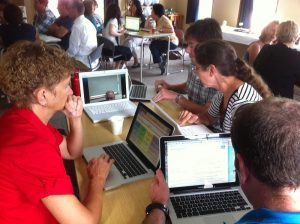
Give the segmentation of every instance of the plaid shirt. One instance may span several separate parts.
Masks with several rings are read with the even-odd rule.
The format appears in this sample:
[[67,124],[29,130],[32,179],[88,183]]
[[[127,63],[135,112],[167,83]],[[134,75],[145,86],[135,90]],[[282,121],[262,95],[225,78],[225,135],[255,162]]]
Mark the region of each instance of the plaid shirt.
[[41,14],[36,13],[34,17],[33,25],[34,25],[39,33],[45,34],[47,31],[49,26],[55,22],[56,18],[52,11],[50,9],[46,9],[45,13]]
[[210,88],[204,87],[197,75],[194,72],[194,67],[192,64],[189,68],[187,81],[186,84],[186,92],[188,96],[188,98],[196,103],[201,104],[205,104],[208,102],[210,102],[213,97],[217,92],[217,90]]

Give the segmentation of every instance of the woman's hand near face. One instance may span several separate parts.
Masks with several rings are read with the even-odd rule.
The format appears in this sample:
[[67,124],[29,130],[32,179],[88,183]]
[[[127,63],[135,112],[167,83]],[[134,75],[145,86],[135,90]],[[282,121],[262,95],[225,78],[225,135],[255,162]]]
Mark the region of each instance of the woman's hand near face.
[[81,97],[73,95],[71,96],[69,96],[65,105],[64,112],[65,113],[67,117],[71,118],[75,118],[80,117],[82,116],[83,106],[82,102]]

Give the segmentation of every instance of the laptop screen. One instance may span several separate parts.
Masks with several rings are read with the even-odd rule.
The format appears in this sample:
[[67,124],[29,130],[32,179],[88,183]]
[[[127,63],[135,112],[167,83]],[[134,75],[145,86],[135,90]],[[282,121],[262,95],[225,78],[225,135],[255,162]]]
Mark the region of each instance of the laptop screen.
[[81,96],[84,102],[84,105],[92,104],[107,101],[117,100],[124,99],[128,98],[126,88],[126,71],[120,72],[113,72],[116,71],[123,71],[121,70],[112,70],[110,71],[106,71],[83,73],[80,74],[81,82]]
[[165,177],[170,188],[176,188],[198,186],[204,186],[204,188],[212,188],[214,184],[236,183],[236,178],[234,162],[235,156],[230,137],[203,137],[205,138],[187,139],[186,138],[165,140],[160,144],[164,151],[164,159],[162,159],[162,165],[165,175]]
[[140,18],[138,17],[126,16],[125,19],[125,27],[127,30],[138,31],[139,31],[140,27]]
[[134,117],[126,140],[131,147],[131,148],[138,149],[155,167],[158,163],[159,159],[159,141],[160,137],[165,136],[170,136],[174,131],[174,127],[172,126],[161,118],[150,109],[140,102]]

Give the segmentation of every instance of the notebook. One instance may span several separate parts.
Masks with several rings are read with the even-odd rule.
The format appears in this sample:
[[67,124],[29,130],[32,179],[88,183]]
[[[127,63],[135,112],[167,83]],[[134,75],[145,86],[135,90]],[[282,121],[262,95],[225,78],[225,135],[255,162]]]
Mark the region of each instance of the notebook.
[[[178,135],[191,136],[204,134],[208,133],[212,133],[212,131],[204,125],[202,124],[192,124],[184,126],[180,126],[172,116],[172,115],[167,113],[165,109],[164,110],[160,104],[161,103],[157,103],[152,100],[151,101],[151,102],[154,106],[156,111],[160,116],[171,124],[175,127],[175,134]],[[175,105],[175,103],[169,101],[165,101],[164,104],[168,104],[165,106],[169,107],[169,111],[176,112],[177,112],[177,116],[179,116],[179,113],[182,109]]]
[[141,22],[139,17],[127,16],[125,18],[125,29],[128,31],[138,32],[140,28],[140,24]]
[[156,95],[155,88],[154,86],[149,86],[141,84],[133,84],[132,80],[131,79],[129,74],[128,78],[129,76],[130,100],[137,101],[149,101]]
[[90,72],[85,72],[79,73],[80,87],[81,93],[81,97],[83,101],[83,108],[86,113],[93,123],[106,120],[113,116],[117,115],[126,117],[134,115],[136,109],[136,105],[132,102],[129,99],[128,73],[127,69],[119,69],[117,70],[110,70]]
[[234,164],[235,155],[229,134],[203,134],[203,136],[187,138],[182,136],[162,137],[160,140],[160,146],[161,168],[164,174],[170,190],[170,217],[173,223],[183,223],[188,224],[193,223],[201,224],[205,223],[224,224],[234,223],[252,208],[252,207],[239,186]]
[[[158,166],[159,156],[159,137],[172,135],[175,128],[165,121],[142,103],[139,103],[129,131],[125,141],[114,142],[110,144],[93,146],[94,147],[85,148],[83,154],[85,159],[88,161],[104,152],[116,160],[115,161],[106,182],[105,189],[108,190],[124,184],[129,183],[154,176],[154,172]],[[123,162],[124,158],[128,161]],[[130,164],[131,168],[126,167]]]

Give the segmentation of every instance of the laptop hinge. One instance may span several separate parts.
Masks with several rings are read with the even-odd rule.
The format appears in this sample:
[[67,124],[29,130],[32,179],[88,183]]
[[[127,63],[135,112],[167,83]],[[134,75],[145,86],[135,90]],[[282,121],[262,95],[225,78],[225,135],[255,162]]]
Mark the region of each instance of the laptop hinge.
[[203,188],[203,186],[202,186],[198,188],[197,188],[182,190],[184,189],[177,189],[179,190],[175,189],[171,190],[171,191],[170,195],[183,194],[193,193],[198,192],[196,193],[201,192],[201,193],[203,192],[210,191],[230,189],[230,187],[215,187],[207,188]]

